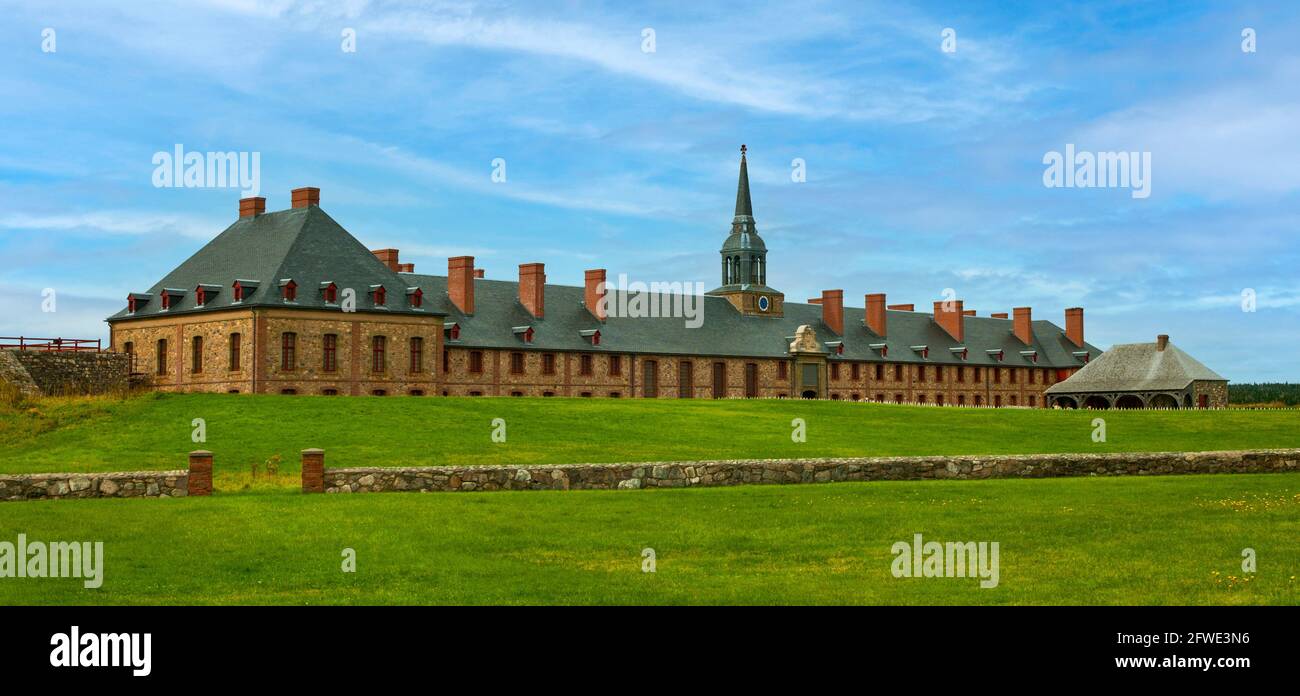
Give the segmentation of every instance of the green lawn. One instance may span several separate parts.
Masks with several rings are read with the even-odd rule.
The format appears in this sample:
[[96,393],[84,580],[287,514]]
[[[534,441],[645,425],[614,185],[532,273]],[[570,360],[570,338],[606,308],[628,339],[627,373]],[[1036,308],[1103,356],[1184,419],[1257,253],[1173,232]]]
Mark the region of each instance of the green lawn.
[[[699,603],[1296,604],[1300,595],[1300,474],[850,483],[678,490],[432,494],[304,495],[282,489],[179,500],[101,500],[0,503],[0,542],[25,532],[31,540],[103,540],[106,555],[104,587],[89,591],[74,579],[0,579],[0,605],[36,603]],[[1000,585],[980,590],[974,578],[895,579],[890,572],[892,544],[919,532],[934,541],[999,541]],[[1241,551],[1249,546],[1257,553],[1258,572],[1241,581]],[[641,573],[641,550],[650,547],[657,553],[657,573]],[[339,570],[344,547],[357,553],[356,574]]]
[[[327,466],[601,462],[760,457],[1202,450],[1300,446],[1300,411],[1095,412],[921,407],[821,401],[720,401],[475,398],[352,398],[267,395],[152,394],[128,400],[96,399],[47,400],[29,409],[0,411],[0,473],[135,470],[185,468],[187,451],[202,448],[214,451],[218,487],[240,486],[252,468],[279,454],[282,472],[297,475],[300,449],[319,446],[327,451]],[[807,442],[791,442],[791,419],[798,417],[807,422]],[[192,422],[196,417],[206,421],[206,443],[191,441]],[[507,442],[492,443],[492,420],[505,419]],[[1093,418],[1106,419],[1107,442],[1093,442]]]

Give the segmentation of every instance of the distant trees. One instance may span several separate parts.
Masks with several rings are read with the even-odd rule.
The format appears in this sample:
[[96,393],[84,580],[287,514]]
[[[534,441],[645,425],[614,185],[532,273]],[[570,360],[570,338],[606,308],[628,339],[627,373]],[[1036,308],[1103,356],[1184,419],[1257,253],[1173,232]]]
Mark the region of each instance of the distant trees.
[[1230,405],[1244,405],[1259,404],[1295,406],[1300,405],[1300,384],[1286,383],[1249,383],[1245,384],[1230,384],[1228,388]]

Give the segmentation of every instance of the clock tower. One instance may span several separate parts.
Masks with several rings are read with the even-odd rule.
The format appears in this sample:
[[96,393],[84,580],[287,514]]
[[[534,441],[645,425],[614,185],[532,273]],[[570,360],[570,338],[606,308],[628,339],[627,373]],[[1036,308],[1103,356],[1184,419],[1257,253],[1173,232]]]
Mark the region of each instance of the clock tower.
[[721,249],[721,286],[706,294],[724,297],[744,315],[783,317],[783,295],[766,285],[766,246],[756,230],[747,171],[746,147],[742,144],[736,206],[730,232]]

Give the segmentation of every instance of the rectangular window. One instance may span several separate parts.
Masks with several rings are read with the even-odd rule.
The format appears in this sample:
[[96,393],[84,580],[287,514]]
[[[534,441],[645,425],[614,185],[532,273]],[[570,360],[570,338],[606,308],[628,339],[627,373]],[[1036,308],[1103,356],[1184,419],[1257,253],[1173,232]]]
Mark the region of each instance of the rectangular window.
[[414,374],[422,372],[423,364],[423,341],[422,337],[411,337],[409,341],[410,345],[410,358],[409,373]]
[[1009,380],[1011,384],[1016,384],[1018,381],[1018,376],[1019,370],[1016,368],[1009,368]]
[[593,373],[593,356],[589,354],[580,354],[580,375],[587,376],[591,376]]
[[851,378],[856,381],[860,379],[861,369],[861,365],[858,363],[852,363],[852,369]]
[[156,369],[157,375],[162,376],[167,374],[167,339],[158,339],[156,346]]
[[525,355],[521,352],[510,352],[510,374],[520,375],[525,373]]
[[934,378],[936,382],[943,382],[943,365],[936,365],[934,369]]
[[617,355],[613,355],[608,357],[608,372],[610,376],[621,376],[621,356]]
[[123,353],[127,356],[128,372],[130,374],[135,374],[135,358],[133,342],[128,341],[123,344]]
[[296,334],[292,332],[284,332],[282,335],[282,342],[281,371],[294,371],[296,364]]
[[693,362],[686,360],[679,361],[679,398],[691,398],[693,395]]
[[894,374],[894,381],[904,381],[903,365],[895,365]]
[[965,382],[965,366],[958,366],[956,369],[956,381],[960,383]]
[[469,356],[469,372],[475,374],[481,374],[483,371],[483,355],[481,351],[470,351]]
[[657,398],[657,361],[653,360],[643,360],[643,396],[646,398]]
[[545,353],[542,357],[542,373],[545,375],[554,375],[556,372],[556,356],[552,353]]
[[191,371],[194,374],[201,374],[203,370],[203,340],[201,336],[192,336],[191,355],[191,362],[192,360]]
[[926,369],[925,365],[921,365],[917,367],[917,371],[914,378],[916,382],[921,382],[925,381]]
[[322,368],[323,372],[333,372],[337,371],[337,334],[325,334],[323,337],[323,345]]
[[241,369],[241,341],[242,337],[240,333],[233,333],[229,335],[228,368],[231,371],[237,371]]
[[712,371],[712,398],[717,399],[725,398],[726,393],[726,362],[713,362]]
[[444,348],[442,352],[442,373],[449,373],[450,367],[449,355],[448,351]]
[[[758,365],[755,363],[746,363],[745,368],[745,394],[746,398],[756,398],[758,395]],[[782,369],[786,366],[786,362],[781,362]]]
[[[788,379],[788,366],[786,362],[782,361],[778,363],[778,379],[783,380]],[[748,370],[748,365],[746,369]]]
[[830,368],[831,375],[831,379],[838,381],[840,377],[840,365],[837,363],[831,363]]
[[1001,384],[1002,368],[991,368],[994,384]]
[[377,335],[372,337],[372,362],[371,371],[374,373],[383,373],[386,369],[386,337]]
[[884,368],[883,364],[876,364],[875,367],[875,379],[879,381],[883,381],[883,368]]
[[982,368],[976,367],[974,370],[974,382],[979,383],[983,381],[983,375]]

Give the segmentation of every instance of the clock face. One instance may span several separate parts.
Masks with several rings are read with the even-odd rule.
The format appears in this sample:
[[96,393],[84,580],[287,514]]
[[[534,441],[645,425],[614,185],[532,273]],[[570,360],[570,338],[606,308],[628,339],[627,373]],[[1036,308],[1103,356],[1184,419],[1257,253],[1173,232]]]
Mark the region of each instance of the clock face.
[[759,310],[765,312],[769,310],[770,306],[770,299],[766,296],[759,296],[757,303]]

